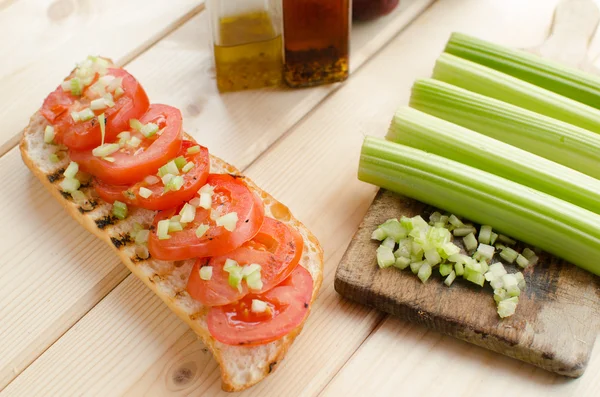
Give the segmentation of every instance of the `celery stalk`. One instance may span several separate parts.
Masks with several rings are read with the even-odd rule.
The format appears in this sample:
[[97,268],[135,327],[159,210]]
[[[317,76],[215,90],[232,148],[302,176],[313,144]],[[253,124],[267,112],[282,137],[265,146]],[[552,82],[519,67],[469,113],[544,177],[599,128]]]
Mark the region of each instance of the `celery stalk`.
[[596,178],[600,179],[600,136],[592,132],[537,113],[439,81],[431,79],[415,81],[410,102],[411,107],[528,151]]
[[565,65],[527,52],[509,48],[459,33],[453,33],[450,38],[445,49],[446,52],[494,69],[572,99],[600,109],[600,81],[599,77]]
[[597,259],[600,255],[600,216],[572,204],[481,170],[429,153],[374,137],[367,137],[363,143],[358,173],[359,179],[408,196],[482,224],[492,225],[494,229],[559,256],[595,274],[600,276],[600,263]]
[[595,132],[600,134],[600,111],[594,108],[492,69],[444,52],[436,63],[433,74],[434,78],[469,90],[484,95],[504,101],[521,107]]
[[591,177],[523,150],[413,109],[409,108],[401,108],[395,115],[386,138],[392,141],[457,161],[503,177],[518,183],[535,189],[600,214],[600,180]]

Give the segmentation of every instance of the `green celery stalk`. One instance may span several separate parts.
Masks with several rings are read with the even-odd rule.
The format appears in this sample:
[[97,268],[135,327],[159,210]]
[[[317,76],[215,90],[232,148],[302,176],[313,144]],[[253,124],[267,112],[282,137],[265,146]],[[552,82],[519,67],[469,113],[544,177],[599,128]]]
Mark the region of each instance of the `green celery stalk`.
[[429,153],[374,137],[366,137],[362,148],[358,175],[359,179],[416,199],[479,223],[492,225],[494,229],[559,256],[588,271],[600,276],[600,216],[589,211],[554,197],[484,171]]
[[410,103],[411,107],[462,126],[556,162],[596,178],[600,179],[600,136],[592,132],[534,112],[433,79],[420,79],[413,85]]
[[433,74],[434,78],[463,88],[484,95],[563,121],[600,134],[600,111],[594,108],[511,76],[444,52],[437,60]]
[[575,68],[523,51],[509,48],[460,33],[452,33],[444,52],[469,60],[515,77],[569,98],[596,108],[600,108],[600,77],[587,73]]
[[428,152],[486,171],[540,191],[600,214],[600,180],[591,177],[521,149],[411,108],[401,108],[396,113],[386,137],[388,140]]

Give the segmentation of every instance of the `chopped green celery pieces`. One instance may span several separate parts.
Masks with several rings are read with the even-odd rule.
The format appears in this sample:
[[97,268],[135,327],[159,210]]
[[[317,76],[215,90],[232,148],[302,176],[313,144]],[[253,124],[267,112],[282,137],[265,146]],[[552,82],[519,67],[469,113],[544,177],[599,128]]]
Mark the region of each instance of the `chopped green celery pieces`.
[[467,278],[466,276],[467,281],[469,281],[482,287],[483,287],[485,281],[485,277],[481,273],[473,272],[469,272]]
[[493,246],[482,243],[478,245],[478,247],[476,252],[483,258],[487,260],[491,260],[494,255],[495,251],[494,247]]
[[213,272],[213,267],[211,266],[204,266],[199,269],[200,278],[203,280],[207,281],[211,280]]
[[481,273],[484,273],[488,271],[489,270],[489,266],[485,260],[480,260],[479,262],[481,269]]
[[514,250],[512,248],[506,247],[499,253],[500,257],[510,263],[513,263],[516,259],[518,257],[518,253]]
[[382,245],[388,247],[392,250],[394,250],[395,246],[395,242],[393,238],[391,237],[386,237],[381,244]]
[[529,264],[529,260],[523,256],[524,255],[519,254],[516,259],[516,264],[522,268],[526,268]]
[[394,265],[396,259],[391,248],[383,245],[380,245],[377,250],[377,254],[376,255],[378,264],[380,268],[386,268]]
[[403,257],[410,258],[411,255],[412,245],[411,239],[407,238],[400,240],[398,249],[393,254],[397,257]]
[[453,255],[460,253],[460,248],[453,243],[449,242],[447,242],[441,247],[442,255],[446,257],[447,258]]
[[562,200],[497,176],[433,154],[373,137],[366,137],[362,149],[358,173],[359,179],[416,199],[431,205],[465,217],[480,224],[492,224],[498,229],[526,243],[539,247],[595,274],[600,276],[600,263],[596,258],[600,257],[600,216]]
[[383,229],[377,228],[372,232],[371,239],[375,240],[382,241],[387,237],[387,235]]
[[432,266],[436,265],[442,261],[441,257],[435,248],[433,248],[426,251],[424,251],[424,255],[428,264]]
[[464,272],[464,265],[461,263],[455,263],[454,265],[454,269],[456,273],[457,276],[463,276]]
[[600,109],[600,80],[597,76],[583,71],[532,53],[503,46],[489,42],[460,33],[453,33],[446,46],[445,52],[486,66],[541,87],[579,102],[595,107]]
[[456,277],[456,275],[455,271],[451,271],[444,281],[444,284],[449,287],[451,286],[454,281]]
[[147,138],[149,138],[153,136],[157,133],[159,129],[157,124],[153,123],[149,123],[147,124],[142,126],[139,131],[143,135]]
[[159,177],[162,177],[168,174],[174,175],[178,175],[179,173],[179,169],[176,164],[174,160],[172,160],[163,166],[159,168],[158,173]]
[[494,274],[495,277],[501,277],[507,273],[506,269],[505,269],[503,264],[501,262],[497,262],[492,264],[489,266],[489,271]]
[[482,225],[480,229],[480,230],[478,238],[479,243],[486,244],[491,244],[490,240],[491,242],[492,227],[488,225]]
[[418,255],[423,253],[423,249],[422,245],[415,241],[413,241],[411,245],[411,253],[414,255]]
[[402,270],[407,268],[411,263],[411,262],[410,258],[399,256],[401,257],[397,257],[393,266]]
[[463,237],[468,235],[469,234],[477,232],[475,231],[477,230],[473,227],[458,227],[453,230],[453,235],[457,237]]
[[464,227],[464,225],[462,221],[457,217],[453,214],[449,217],[448,221],[450,224],[458,228],[460,227]]
[[136,233],[135,242],[137,244],[143,244],[147,243],[149,236],[150,231],[148,230],[140,230],[140,231]]
[[417,228],[423,230],[427,230],[429,225],[427,223],[420,215],[418,215],[411,218],[412,222],[413,228]]
[[165,219],[160,221],[159,221],[157,225],[157,235],[159,239],[159,240],[170,239],[169,232],[170,223],[171,223],[169,219]]
[[419,262],[423,260],[423,251],[421,251],[417,254],[411,254],[410,258],[411,260],[411,262]]
[[516,308],[518,304],[518,297],[511,297],[513,298],[508,298],[500,301],[499,303],[498,301],[498,313],[501,318],[505,318],[511,316],[515,313]]
[[60,162],[60,158],[59,157],[56,153],[52,153],[51,155],[50,153],[49,159],[52,163],[56,163]]
[[113,204],[112,213],[114,216],[121,220],[126,218],[128,214],[128,211],[127,206],[125,203],[115,200]]
[[502,288],[503,287],[503,283],[501,277],[497,278],[495,278],[491,280],[489,280],[491,287],[494,289]]
[[[545,193],[596,213],[600,214],[600,180],[594,178],[521,149],[411,108],[401,108],[396,112],[386,138],[391,141],[441,156],[491,173]],[[489,244],[492,230],[491,226],[483,225],[479,234],[479,242]]]
[[65,177],[66,178],[75,178],[75,177],[79,170],[79,167],[77,163],[72,161],[71,161],[66,169],[63,174]]
[[490,238],[490,244],[493,245],[494,245],[498,237],[498,234],[497,234],[493,232],[492,231]]
[[430,225],[432,225],[440,221],[442,215],[439,212],[435,211],[430,215],[429,220]]
[[433,78],[508,103],[572,124],[591,131],[600,132],[600,114],[597,109],[508,75],[459,57],[444,52],[437,60],[433,73]]
[[186,152],[188,153],[186,154],[194,154],[199,153],[201,149],[199,145],[194,145],[196,146],[189,147]]
[[184,178],[182,176],[178,175],[170,179],[167,183],[164,188],[164,193],[171,191],[176,191],[180,190],[183,186],[185,182]]
[[45,127],[44,134],[44,142],[48,144],[52,144],[54,140],[55,135],[55,131],[53,126],[48,125]]
[[477,240],[472,232],[463,238],[463,240],[465,248],[468,252],[473,251],[477,248]]
[[62,182],[60,184],[61,190],[67,193],[72,193],[80,188],[81,185],[79,180],[75,178],[64,178]]
[[175,221],[171,219],[168,226],[168,231],[169,233],[173,232],[182,231],[184,226],[183,226],[181,222],[177,221]]
[[474,261],[476,260],[470,260],[472,261],[468,261],[465,265],[465,270],[466,270],[477,273],[483,273],[482,268],[480,262]]
[[432,268],[430,264],[426,262],[419,267],[418,274],[417,274],[419,279],[424,283],[428,280],[432,273]]
[[600,141],[596,133],[564,122],[531,111],[436,80],[418,80],[413,87],[411,101],[412,107],[438,117],[535,154],[596,178],[600,178]]
[[412,261],[410,265],[410,268],[413,273],[413,274],[417,274],[420,268],[425,262],[423,261]]
[[452,264],[444,263],[446,264],[441,264],[439,268],[439,271],[442,276],[446,276],[452,272],[453,270],[453,266]]
[[242,269],[239,265],[237,261],[228,258],[225,262],[223,267],[224,271],[228,272],[233,271],[238,268],[240,268],[239,269],[241,273]]
[[529,248],[525,248],[522,253],[523,256],[527,259],[529,259],[535,256],[536,256],[535,252]]
[[494,289],[494,300],[498,303],[503,300],[508,298],[508,296],[507,291],[503,288],[499,287]]
[[412,231],[413,227],[412,219],[405,216],[402,216],[400,220],[401,225],[409,232]]
[[193,169],[195,166],[196,165],[192,162],[188,162],[182,167],[181,171],[184,173],[186,173]]
[[385,233],[387,237],[391,237],[393,240],[397,242],[406,237],[408,233],[407,231],[401,224],[397,219],[389,219],[377,228],[380,229]]
[[238,266],[238,268],[232,269],[229,271],[228,280],[228,284],[233,288],[237,288],[235,289],[241,290],[241,282],[243,278],[242,273],[242,268]]
[[139,120],[135,119],[130,119],[129,122],[130,128],[137,131],[141,131],[142,127],[144,126]]
[[178,169],[181,170],[187,163],[187,161],[185,157],[183,156],[179,156],[173,160]]
[[464,259],[466,256],[462,254],[458,253],[457,254],[449,255],[447,259],[451,262],[460,263],[464,263]]
[[198,238],[200,238],[208,231],[210,227],[208,225],[204,224],[200,224],[197,228],[195,232],[195,233]]

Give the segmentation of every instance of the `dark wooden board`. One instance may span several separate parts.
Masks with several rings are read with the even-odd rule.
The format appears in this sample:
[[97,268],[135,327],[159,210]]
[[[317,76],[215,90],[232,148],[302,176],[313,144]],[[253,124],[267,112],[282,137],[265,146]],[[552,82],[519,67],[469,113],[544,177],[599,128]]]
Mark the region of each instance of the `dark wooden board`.
[[[521,295],[516,314],[503,320],[498,317],[491,287],[480,288],[458,277],[452,287],[446,287],[436,268],[431,278],[424,284],[408,269],[402,271],[396,268],[379,269],[376,262],[376,249],[379,243],[370,239],[371,232],[387,219],[421,214],[424,218],[434,209],[414,200],[381,189],[374,200],[337,269],[335,280],[335,290],[347,298],[477,345],[563,375],[577,377],[585,371],[600,325],[600,278],[546,253],[541,253],[539,263],[524,270],[527,288]],[[516,268],[506,265],[508,272],[517,272]]]

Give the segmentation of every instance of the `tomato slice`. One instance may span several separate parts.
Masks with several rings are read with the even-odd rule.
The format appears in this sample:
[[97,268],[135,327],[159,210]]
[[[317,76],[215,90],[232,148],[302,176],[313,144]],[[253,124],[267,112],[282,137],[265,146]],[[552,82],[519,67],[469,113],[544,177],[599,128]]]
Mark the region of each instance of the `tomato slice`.
[[[237,248],[256,235],[264,221],[264,206],[261,199],[249,189],[240,177],[224,174],[210,174],[206,183],[214,187],[211,210],[207,210],[197,207],[195,219],[191,222],[181,231],[170,233],[170,239],[160,240],[157,235],[156,227],[159,221],[171,218],[179,213],[180,208],[173,208],[169,210],[159,212],[154,219],[154,229],[150,234],[148,246],[150,252],[153,257],[160,260],[183,260],[200,257],[219,256],[227,253]],[[215,220],[211,219],[212,210],[221,216],[233,212],[237,213],[238,221],[234,230],[230,232],[221,226],[217,226]],[[196,230],[202,223],[210,227],[199,239],[196,235]]]
[[[71,116],[71,112],[78,111],[89,107],[92,100],[98,98],[98,94],[89,89],[99,79],[97,74],[95,79],[83,92],[83,96],[75,96],[59,87],[45,99],[41,113],[55,129],[55,139],[58,143],[62,143],[73,150],[82,150],[91,149],[101,144],[101,132],[97,117],[84,122],[75,122]],[[115,100],[114,106],[101,110],[94,111],[96,116],[104,113],[106,118],[105,140],[111,143],[120,132],[129,129],[129,119],[138,118],[146,112],[149,106],[149,100],[143,88],[135,78],[123,69],[117,68],[109,68],[107,74],[122,79],[122,88],[124,93]]]
[[148,175],[155,174],[159,168],[177,156],[181,149],[182,135],[182,116],[180,111],[176,108],[166,105],[153,104],[140,119],[141,124],[154,123],[159,126],[159,132],[149,138],[134,130],[130,131],[130,135],[138,138],[141,142],[139,146],[133,147],[125,144],[120,150],[109,155],[114,161],[109,162],[99,157],[94,156],[92,150],[82,151],[71,151],[70,156],[71,160],[77,162],[81,170],[91,174],[106,183],[116,185],[126,185],[136,183]]
[[[262,293],[271,289],[287,278],[298,264],[302,255],[303,243],[303,238],[296,230],[277,220],[266,217],[262,226],[257,235],[237,249],[225,255],[211,258],[199,258],[195,264],[188,281],[187,290],[192,297],[206,306],[218,306],[228,304],[236,301],[251,292],[246,283],[242,282],[240,289],[231,287],[228,282],[229,273],[223,270],[226,259],[233,259],[241,266],[252,264],[261,264],[261,278],[263,285],[261,289],[252,293]],[[210,280],[202,280],[198,272],[202,266],[212,266],[212,276]]]
[[[110,185],[98,180],[94,181],[94,186],[99,196],[108,203],[112,203],[116,200],[123,202],[130,205],[151,210],[163,210],[179,206],[183,203],[192,199],[200,188],[206,183],[209,173],[210,160],[208,150],[204,147],[200,146],[200,153],[188,154],[187,149],[197,144],[191,141],[183,141],[180,152],[177,156],[184,156],[188,162],[193,162],[194,166],[190,171],[182,175],[184,179],[184,184],[180,190],[164,192],[164,185],[161,179],[155,176],[146,177],[143,180],[132,185]],[[141,187],[151,190],[152,194],[147,198],[140,196],[139,193]]]
[[[313,290],[313,281],[309,272],[301,266],[297,266],[288,278],[274,288],[262,294],[251,294],[247,295],[239,301],[229,305],[212,307],[207,316],[207,322],[209,331],[216,340],[229,345],[260,345],[276,340],[287,334],[303,322],[307,315]],[[268,309],[262,313],[251,312],[253,298],[266,302]]]

